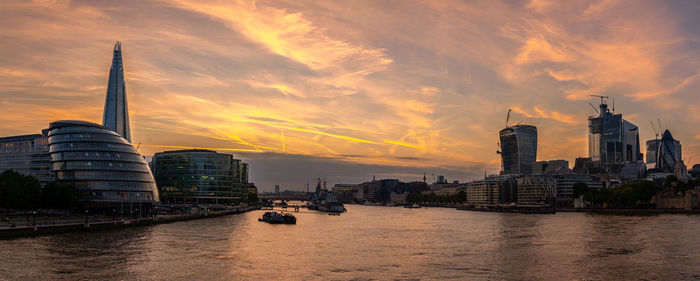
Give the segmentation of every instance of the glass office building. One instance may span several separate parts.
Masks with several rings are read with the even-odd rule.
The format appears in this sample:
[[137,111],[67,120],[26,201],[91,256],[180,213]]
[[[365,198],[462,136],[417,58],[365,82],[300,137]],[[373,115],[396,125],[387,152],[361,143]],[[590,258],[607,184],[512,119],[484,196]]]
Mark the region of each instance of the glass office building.
[[222,204],[226,205],[237,204],[247,192],[247,164],[233,158],[231,154],[218,153],[210,150],[195,149],[193,150],[183,150],[160,152],[155,154],[152,161],[152,167],[156,182],[158,186],[162,202],[172,204]]
[[0,173],[8,169],[12,169],[22,174],[34,176],[43,185],[54,180],[49,161],[48,138],[45,131],[41,134],[36,134],[15,136],[0,138]]
[[505,128],[499,132],[501,149],[501,153],[503,169],[503,174],[531,174],[533,165],[536,161],[537,149],[537,127],[530,125],[518,125]]
[[588,118],[588,124],[589,132],[588,136],[589,150],[589,156],[592,160],[610,172],[619,172],[625,163],[643,162],[643,159],[639,143],[639,131],[637,126],[623,119],[621,114],[615,114],[609,110],[606,103],[601,103],[600,106],[599,116],[595,117],[592,116]]
[[103,116],[103,126],[111,130],[116,132],[130,142],[131,140],[130,127],[125,84],[122,55],[121,42],[116,42],[113,51],[113,60],[110,70]]
[[155,203],[159,201],[158,191],[147,163],[132,144],[118,134],[100,125],[82,121],[57,121],[50,124],[48,135],[48,143],[51,167],[56,177],[57,181],[72,184],[81,192],[87,208],[107,213],[118,212],[122,214],[132,214],[149,215]]
[[658,147],[657,158],[655,169],[657,172],[670,173],[675,173],[677,165],[681,164],[682,150],[680,142],[672,137],[670,131],[666,130],[663,134]]

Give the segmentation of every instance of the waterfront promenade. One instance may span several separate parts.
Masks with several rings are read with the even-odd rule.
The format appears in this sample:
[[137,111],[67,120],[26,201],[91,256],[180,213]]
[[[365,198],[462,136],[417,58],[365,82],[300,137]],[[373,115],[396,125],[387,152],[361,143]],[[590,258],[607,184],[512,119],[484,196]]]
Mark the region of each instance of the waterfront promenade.
[[153,217],[143,218],[126,218],[106,219],[103,217],[97,217],[73,218],[62,220],[57,220],[29,219],[16,221],[12,223],[7,222],[0,225],[0,239],[49,234],[77,231],[98,230],[149,225],[207,218],[242,213],[257,209],[259,209],[259,206],[239,206],[227,210],[217,211],[195,214],[186,214],[158,215]]

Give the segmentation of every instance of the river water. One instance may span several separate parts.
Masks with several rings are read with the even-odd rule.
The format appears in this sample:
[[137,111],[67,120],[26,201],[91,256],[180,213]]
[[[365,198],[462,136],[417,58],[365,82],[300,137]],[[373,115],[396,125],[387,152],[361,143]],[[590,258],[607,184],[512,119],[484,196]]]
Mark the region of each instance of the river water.
[[214,218],[108,231],[81,232],[0,241],[0,280],[37,280],[58,279],[81,280],[216,280],[381,279],[435,279],[560,280],[583,279],[606,280],[641,279],[681,280],[700,279],[700,215],[678,215],[626,216],[565,213],[545,215],[470,212],[444,208],[413,209],[347,205],[348,212],[339,216],[304,210],[296,214],[298,225],[272,225],[257,221],[263,211]]

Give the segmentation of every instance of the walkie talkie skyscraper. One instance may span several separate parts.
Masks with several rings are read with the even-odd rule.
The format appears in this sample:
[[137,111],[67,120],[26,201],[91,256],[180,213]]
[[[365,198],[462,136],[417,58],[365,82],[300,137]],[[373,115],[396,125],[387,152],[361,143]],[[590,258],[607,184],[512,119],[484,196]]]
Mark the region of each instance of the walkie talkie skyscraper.
[[103,126],[117,133],[130,142],[131,142],[130,128],[126,94],[121,47],[120,41],[115,43],[112,64],[110,70],[103,116]]

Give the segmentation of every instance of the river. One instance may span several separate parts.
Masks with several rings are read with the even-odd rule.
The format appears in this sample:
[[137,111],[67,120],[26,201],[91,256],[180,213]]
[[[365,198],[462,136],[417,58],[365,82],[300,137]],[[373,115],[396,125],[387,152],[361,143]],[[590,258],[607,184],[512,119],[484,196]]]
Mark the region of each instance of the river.
[[71,233],[0,241],[0,280],[44,280],[48,279],[91,280],[227,280],[392,279],[497,279],[501,280],[582,279],[607,280],[634,279],[660,279],[665,280],[700,279],[700,215],[617,216],[580,213],[559,213],[551,215],[470,212],[444,208],[428,208],[416,209],[347,205],[348,212],[338,216],[304,210],[295,214],[298,220],[297,225],[272,225],[256,221],[263,211],[207,219],[116,230]]

